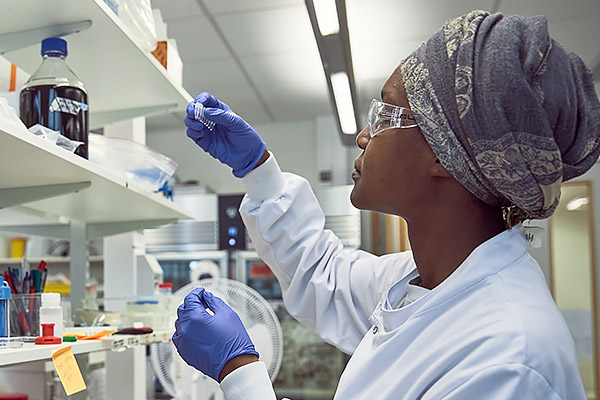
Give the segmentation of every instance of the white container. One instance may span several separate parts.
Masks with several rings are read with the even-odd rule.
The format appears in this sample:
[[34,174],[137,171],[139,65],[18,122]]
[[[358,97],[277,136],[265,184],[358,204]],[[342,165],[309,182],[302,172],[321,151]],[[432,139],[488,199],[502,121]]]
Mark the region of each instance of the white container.
[[60,303],[60,293],[42,293],[41,300],[42,304],[39,310],[40,330],[42,333],[41,324],[50,323],[54,323],[54,336],[62,339],[63,333],[63,312]]

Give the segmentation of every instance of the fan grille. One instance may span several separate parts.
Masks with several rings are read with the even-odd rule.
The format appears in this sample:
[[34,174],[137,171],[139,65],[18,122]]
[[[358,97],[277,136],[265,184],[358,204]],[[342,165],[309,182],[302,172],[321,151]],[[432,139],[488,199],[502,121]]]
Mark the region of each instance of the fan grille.
[[[240,282],[223,278],[213,278],[201,280],[187,285],[178,290],[174,295],[181,296],[182,302],[184,297],[198,287],[202,287],[225,301],[239,316],[252,339],[260,355],[261,361],[265,362],[270,377],[273,382],[281,365],[283,350],[283,335],[279,321],[274,311],[267,301],[255,290]],[[172,343],[156,343],[151,345],[151,353],[152,365],[156,375],[166,391],[173,396],[177,396],[176,384],[179,378],[172,376],[171,362],[176,362],[175,357],[179,358]]]
[[[224,278],[212,278],[198,281],[183,287],[175,293],[183,298],[197,287],[202,287],[220,298],[228,304],[239,316],[245,327],[252,334],[252,330],[256,331],[259,326],[261,327],[261,337],[257,338],[252,338],[260,353],[260,349],[256,341],[267,344],[273,349],[282,349],[283,343],[283,337],[280,325],[275,313],[270,305],[258,292],[246,285],[237,281]],[[282,354],[277,354],[278,350],[276,350],[270,360],[261,359],[266,362],[269,375],[273,381],[280,367]],[[269,337],[262,337],[264,333]]]

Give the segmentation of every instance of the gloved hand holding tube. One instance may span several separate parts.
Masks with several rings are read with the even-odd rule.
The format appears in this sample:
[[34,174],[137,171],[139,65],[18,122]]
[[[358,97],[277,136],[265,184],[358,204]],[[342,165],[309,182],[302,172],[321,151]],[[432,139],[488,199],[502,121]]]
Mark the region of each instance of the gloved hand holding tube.
[[[204,92],[197,96],[194,101],[189,103],[186,110],[185,124],[187,128],[187,136],[196,142],[201,148],[212,156],[233,169],[234,176],[241,178],[254,168],[266,152],[266,145],[252,127],[231,110],[229,106],[208,93]],[[212,130],[201,121],[195,119],[195,105],[199,101],[204,107],[203,115],[206,120],[216,123]]]
[[225,377],[224,368],[230,360],[246,355],[238,366],[257,360],[259,355],[239,317],[224,301],[202,288],[196,288],[186,296],[183,303],[178,309],[178,318],[175,324],[176,330],[172,339],[181,357],[190,365],[219,382]]

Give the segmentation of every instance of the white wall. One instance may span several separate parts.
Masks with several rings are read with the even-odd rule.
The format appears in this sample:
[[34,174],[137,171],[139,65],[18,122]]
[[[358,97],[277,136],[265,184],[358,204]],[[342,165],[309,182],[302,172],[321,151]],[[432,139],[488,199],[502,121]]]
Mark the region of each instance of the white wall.
[[354,146],[343,146],[341,141],[340,134],[337,129],[335,118],[332,116],[324,116],[316,118],[316,146],[317,166],[318,172],[323,171],[331,171],[331,181],[327,183],[320,182],[319,185],[329,185],[336,186],[352,184],[351,176],[354,160],[358,155],[360,151],[358,147]]
[[591,249],[590,234],[588,228],[588,212],[572,211],[555,215],[552,224],[552,249],[554,284],[554,294],[556,302],[561,310],[590,310],[592,306],[591,279],[592,275],[590,270],[591,258]]

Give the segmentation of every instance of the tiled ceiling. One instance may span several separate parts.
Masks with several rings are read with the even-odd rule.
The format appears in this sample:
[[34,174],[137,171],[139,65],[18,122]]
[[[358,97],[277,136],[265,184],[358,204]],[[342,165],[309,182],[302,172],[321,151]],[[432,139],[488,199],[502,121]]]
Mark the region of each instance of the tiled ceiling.
[[[176,40],[184,66],[183,87],[194,96],[203,91],[208,91],[218,96],[252,124],[301,120],[332,113],[325,77],[304,0],[152,0],[152,7],[160,9],[167,26],[167,35]],[[600,0],[347,0],[346,4],[353,62],[360,107],[364,111],[371,98],[378,97],[382,85],[399,62],[442,25],[448,19],[465,13],[473,9],[483,9],[511,14],[533,15],[542,14],[548,16],[551,36],[578,53],[591,68],[600,67]],[[149,130],[169,129],[171,124],[180,124],[181,114],[169,117],[148,118]]]

